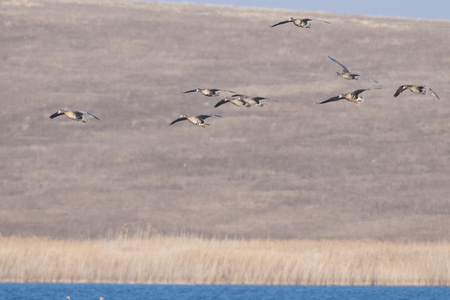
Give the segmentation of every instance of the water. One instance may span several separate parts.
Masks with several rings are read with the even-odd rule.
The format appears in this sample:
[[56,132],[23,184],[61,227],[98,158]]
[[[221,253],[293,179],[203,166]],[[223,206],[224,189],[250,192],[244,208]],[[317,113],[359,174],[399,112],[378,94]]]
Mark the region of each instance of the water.
[[363,299],[367,300],[384,299],[402,299],[406,300],[417,299],[446,299],[450,299],[450,287],[352,287],[330,286],[241,286],[219,285],[154,285],[132,284],[51,284],[29,283],[24,284],[12,283],[0,283],[0,300],[42,299],[51,300],[65,300],[68,295],[73,300],[98,300],[101,296],[106,300],[150,299],[167,300],[194,300],[212,299],[216,300],[245,299],[269,300],[276,299],[318,299],[322,300],[333,299]]

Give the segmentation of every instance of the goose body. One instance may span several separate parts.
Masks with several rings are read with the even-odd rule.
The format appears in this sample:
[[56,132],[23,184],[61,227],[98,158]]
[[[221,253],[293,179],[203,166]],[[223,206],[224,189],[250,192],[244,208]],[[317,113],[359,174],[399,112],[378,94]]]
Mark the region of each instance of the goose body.
[[430,92],[433,96],[439,100],[440,100],[439,96],[430,88],[425,86],[417,85],[401,85],[396,91],[394,95],[394,97],[396,97],[400,95],[403,91],[407,90],[407,89],[416,94],[421,94],[425,95],[428,92]]
[[273,25],[269,26],[272,27],[272,28],[276,26],[292,22],[295,26],[309,29],[311,26],[309,22],[312,21],[318,21],[324,23],[331,24],[331,23],[327,21],[314,19],[308,18],[298,19],[291,17],[288,20],[282,21]]
[[277,101],[272,99],[263,97],[251,97],[246,95],[238,94],[234,94],[236,95],[232,95],[232,97],[239,97],[237,98],[245,102],[250,106],[258,106],[262,107],[265,105],[260,101],[264,100],[268,100]]
[[318,103],[318,104],[322,104],[337,101],[344,99],[350,102],[353,102],[357,104],[361,103],[364,101],[364,97],[359,95],[363,92],[369,90],[376,89],[380,89],[378,88],[370,88],[368,89],[359,89],[345,94],[341,94],[338,96],[336,96]]
[[55,113],[50,116],[50,119],[53,119],[57,117],[62,115],[66,115],[69,118],[76,121],[80,121],[84,123],[88,123],[88,119],[84,116],[88,116],[95,119],[99,120],[99,118],[88,112],[80,111],[75,111],[59,110],[59,111]]
[[206,119],[210,117],[222,117],[219,115],[203,115],[193,116],[189,116],[185,114],[183,114],[169,124],[170,125],[172,125],[177,122],[187,120],[194,125],[200,126],[204,128],[206,127],[204,126],[209,126],[209,124],[205,122],[205,118]]
[[250,104],[246,102],[240,98],[233,98],[227,97],[216,103],[214,107],[216,108],[226,103],[231,103],[235,105],[235,106],[242,107],[250,107]]
[[[364,75],[353,73],[351,73],[347,67],[335,59],[329,56],[328,56],[330,59],[331,60],[342,67],[342,72],[336,72],[336,76],[339,76],[345,79],[350,80],[358,80],[358,77],[363,76],[365,76]],[[379,84],[378,82],[373,79],[369,78],[368,79],[374,82]]]
[[198,89],[189,90],[181,93],[183,93],[183,94],[195,92],[199,92],[204,95],[208,97],[219,96],[219,92],[222,91],[233,93],[236,93],[233,91],[221,89],[208,89],[196,88]]

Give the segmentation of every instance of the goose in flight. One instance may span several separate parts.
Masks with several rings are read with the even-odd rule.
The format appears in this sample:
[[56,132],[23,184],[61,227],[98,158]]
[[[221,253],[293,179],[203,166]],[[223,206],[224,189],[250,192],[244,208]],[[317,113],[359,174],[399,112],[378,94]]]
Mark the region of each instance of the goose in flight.
[[185,114],[181,114],[176,120],[172,121],[169,125],[172,125],[177,122],[187,120],[191,123],[198,126],[205,128],[205,126],[209,126],[209,124],[207,123],[205,123],[205,119],[209,118],[210,117],[222,117],[219,115],[207,115],[189,116]]
[[433,96],[439,100],[440,100],[439,96],[430,88],[425,86],[415,85],[401,85],[396,91],[394,95],[394,97],[395,97],[399,96],[402,92],[408,89],[412,92],[416,94],[421,94],[425,95],[428,92],[430,92]]
[[226,98],[221,100],[217,103],[216,103],[214,107],[216,108],[228,102],[233,104],[239,107],[250,107],[251,105],[240,98],[236,98],[224,97]]
[[272,28],[276,26],[292,22],[295,26],[303,28],[308,28],[308,30],[311,26],[310,21],[318,21],[324,23],[331,24],[331,23],[327,21],[314,19],[308,18],[298,19],[291,17],[288,20],[282,21],[273,25],[269,26]]
[[221,91],[233,93],[236,93],[233,91],[221,89],[208,89],[196,88],[198,89],[189,90],[181,93],[183,93],[183,94],[195,92],[199,92],[204,95],[210,97],[215,96],[219,96],[219,93],[217,92]]
[[236,95],[232,95],[232,97],[239,97],[237,98],[247,103],[251,106],[258,106],[262,107],[265,105],[260,101],[265,100],[270,100],[278,102],[279,101],[268,98],[262,97],[250,97],[246,95],[238,94],[234,94]]
[[338,96],[333,97],[329,99],[325,100],[321,102],[317,102],[317,104],[322,104],[339,100],[344,99],[351,102],[358,104],[363,102],[364,98],[363,96],[360,96],[361,93],[365,91],[375,89],[380,89],[378,88],[370,88],[368,89],[359,89],[345,94],[341,94]]
[[[328,56],[331,60],[339,65],[343,68],[342,72],[336,72],[336,76],[339,76],[345,79],[350,80],[357,80],[359,76],[364,76],[364,75],[353,73],[351,73],[347,67],[335,59],[329,56]],[[370,80],[378,84],[380,83],[375,80],[370,78],[367,78]]]
[[59,116],[64,115],[73,120],[80,121],[84,123],[88,123],[88,119],[84,117],[87,116],[100,120],[99,118],[88,112],[80,111],[73,111],[61,110],[57,110],[59,111],[55,113],[50,116],[50,119],[53,119]]

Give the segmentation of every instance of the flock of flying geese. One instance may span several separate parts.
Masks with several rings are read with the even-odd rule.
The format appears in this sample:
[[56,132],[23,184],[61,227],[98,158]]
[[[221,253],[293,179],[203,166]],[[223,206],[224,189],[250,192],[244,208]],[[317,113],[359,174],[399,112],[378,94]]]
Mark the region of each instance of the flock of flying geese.
[[[239,107],[263,106],[262,100],[267,100],[278,101],[269,98],[261,97],[252,97],[234,92],[230,90],[216,89],[198,88],[182,92],[184,94],[198,92],[205,96],[210,97],[220,96],[219,92],[228,92],[234,94],[230,97],[226,97],[215,104],[215,108],[227,103],[231,103]],[[354,91],[338,95],[316,104],[323,104],[338,101],[343,99],[357,104],[363,102],[364,97],[359,95],[368,90],[381,89],[381,87],[358,89]],[[168,125],[172,125],[178,122],[186,120],[193,124],[204,128],[209,125],[205,120],[211,117],[221,117],[220,115],[212,114],[206,114],[194,116],[190,116],[185,114],[182,114]],[[64,115],[73,120],[80,121],[84,123],[88,122],[87,116],[99,120],[99,118],[89,112],[81,111],[76,111],[60,110],[49,117],[52,119]],[[416,94],[424,94],[431,93],[436,99],[440,100],[439,96],[429,87],[421,85],[401,85],[394,94],[394,98],[398,96],[407,89]],[[328,24],[332,24],[327,21],[308,18],[298,19],[290,17],[289,19],[270,26],[272,28],[283,24],[292,23],[296,26],[302,28],[310,29],[312,25],[308,22],[316,21]],[[342,67],[342,72],[336,72],[336,75],[348,80],[356,80],[363,75],[350,72],[347,67],[332,57],[328,56],[330,60]],[[369,77],[369,80],[379,84],[379,82]]]

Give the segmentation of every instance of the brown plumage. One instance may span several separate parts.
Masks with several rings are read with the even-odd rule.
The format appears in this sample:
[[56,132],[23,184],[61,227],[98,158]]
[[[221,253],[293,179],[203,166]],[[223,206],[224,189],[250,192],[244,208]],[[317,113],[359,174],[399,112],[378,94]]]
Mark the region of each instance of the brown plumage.
[[268,100],[277,101],[269,98],[261,97],[251,97],[246,95],[238,94],[234,94],[236,95],[232,95],[232,97],[239,97],[237,98],[247,103],[251,106],[258,106],[262,107],[265,105],[260,101],[264,100]]
[[250,104],[239,98],[235,98],[225,97],[225,98],[221,100],[217,103],[216,103],[214,107],[216,108],[226,103],[231,103],[235,105],[235,106],[242,107],[250,107]]
[[193,116],[189,116],[185,114],[181,114],[176,120],[172,121],[169,125],[172,125],[177,122],[187,120],[191,123],[198,126],[205,128],[205,126],[209,126],[209,124],[207,123],[205,123],[205,119],[209,118],[210,117],[222,117],[219,115],[203,115]]
[[204,95],[208,97],[219,96],[219,91],[229,92],[232,93],[236,93],[233,91],[221,89],[208,89],[196,88],[198,89],[189,90],[181,93],[183,93],[183,94],[195,92],[199,92]]
[[295,26],[308,29],[312,26],[308,23],[311,21],[318,21],[324,23],[331,24],[330,22],[326,21],[308,18],[298,19],[291,17],[288,20],[282,21],[273,25],[269,26],[272,27],[274,27],[280,25],[292,22]]
[[430,88],[425,86],[415,85],[401,85],[396,91],[394,95],[394,97],[396,97],[400,95],[403,91],[407,90],[407,89],[416,94],[421,94],[425,95],[428,92],[430,92],[433,96],[439,100],[440,100],[439,96]]
[[59,116],[64,115],[73,120],[80,121],[84,123],[88,123],[88,119],[84,117],[87,116],[97,119],[98,120],[100,119],[88,112],[80,111],[75,111],[59,110],[59,111],[55,113],[50,116],[50,119],[53,119]]
[[[335,59],[329,56],[328,56],[332,61],[339,65],[343,68],[342,72],[336,72],[336,76],[339,76],[345,79],[350,80],[358,80],[359,75],[360,76],[364,76],[364,75],[353,73],[351,73],[347,67]],[[379,84],[378,82],[373,79],[369,78],[368,79],[374,82]]]
[[353,102],[357,104],[361,103],[364,101],[364,97],[358,95],[365,91],[375,89],[380,89],[378,88],[370,88],[368,89],[359,89],[349,93],[339,95],[323,101],[321,102],[317,102],[317,104],[322,104],[326,103],[340,100],[344,99],[348,101]]

